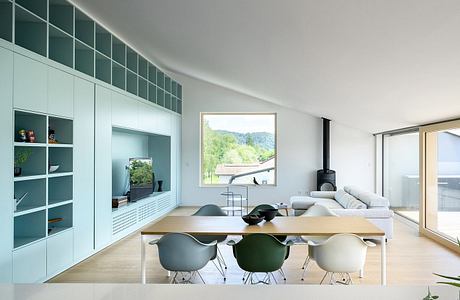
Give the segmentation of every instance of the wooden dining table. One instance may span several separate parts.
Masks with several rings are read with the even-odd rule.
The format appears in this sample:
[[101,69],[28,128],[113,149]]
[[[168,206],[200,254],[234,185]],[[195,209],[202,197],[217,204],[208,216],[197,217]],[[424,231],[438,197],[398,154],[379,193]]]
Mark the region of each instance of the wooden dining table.
[[194,235],[246,235],[256,233],[262,233],[276,235],[301,236],[330,236],[342,233],[350,233],[358,235],[364,238],[380,239],[381,243],[381,284],[386,286],[386,241],[385,232],[364,218],[360,217],[279,217],[269,222],[263,222],[257,225],[248,226],[240,217],[220,216],[168,216],[155,223],[142,229],[141,232],[141,282],[146,283],[146,247],[153,236],[163,235],[173,232],[179,232],[188,233]]

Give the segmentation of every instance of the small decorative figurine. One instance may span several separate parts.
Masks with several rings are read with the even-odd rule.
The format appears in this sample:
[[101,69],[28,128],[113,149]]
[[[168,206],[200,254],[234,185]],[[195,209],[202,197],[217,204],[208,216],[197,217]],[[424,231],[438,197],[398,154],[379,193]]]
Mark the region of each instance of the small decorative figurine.
[[49,129],[48,142],[51,144],[56,144],[57,142],[55,138],[55,130],[54,130],[50,128]]
[[26,132],[26,136],[27,142],[31,143],[35,143],[36,139],[35,134],[33,130],[27,130]]
[[26,130],[22,129],[18,131],[18,142],[26,142],[27,138],[26,137]]

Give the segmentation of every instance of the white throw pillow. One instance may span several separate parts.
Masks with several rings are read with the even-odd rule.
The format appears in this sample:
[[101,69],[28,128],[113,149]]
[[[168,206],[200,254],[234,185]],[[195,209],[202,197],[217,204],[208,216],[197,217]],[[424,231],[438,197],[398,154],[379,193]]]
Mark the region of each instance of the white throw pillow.
[[353,196],[347,193],[342,189],[341,189],[337,191],[335,195],[335,199],[343,208],[347,208],[349,202],[354,199],[355,200],[357,199],[353,197]]

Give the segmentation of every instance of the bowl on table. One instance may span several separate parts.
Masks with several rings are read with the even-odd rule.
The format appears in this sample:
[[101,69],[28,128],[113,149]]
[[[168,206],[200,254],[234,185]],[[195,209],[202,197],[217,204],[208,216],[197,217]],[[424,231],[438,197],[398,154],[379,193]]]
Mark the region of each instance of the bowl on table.
[[278,209],[274,208],[270,209],[262,209],[258,211],[259,215],[263,217],[265,220],[266,221],[272,221],[270,220],[274,219],[278,212]]
[[264,218],[264,217],[257,214],[249,214],[251,215],[246,215],[242,216],[242,218],[247,224],[251,225],[255,225],[261,222]]

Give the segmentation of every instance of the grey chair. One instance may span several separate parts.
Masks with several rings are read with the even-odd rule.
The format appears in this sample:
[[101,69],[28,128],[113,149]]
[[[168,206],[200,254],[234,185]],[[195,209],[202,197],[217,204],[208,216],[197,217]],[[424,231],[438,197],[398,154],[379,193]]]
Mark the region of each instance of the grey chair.
[[[219,206],[212,204],[207,204],[209,205],[202,206],[199,210],[195,212],[192,216],[228,216]],[[217,269],[221,274],[224,280],[226,280],[226,272],[227,266],[223,256],[218,246],[217,251],[216,260],[212,260]],[[222,243],[227,239],[227,235],[193,235],[199,241],[206,244],[210,243],[217,240],[217,243]]]
[[[199,272],[207,263],[215,258],[217,254],[217,242],[215,241],[209,244],[202,243],[192,236],[185,233],[169,233],[158,239],[150,242],[149,244],[158,246],[159,257],[161,266],[167,270],[173,272],[171,283],[191,283],[195,276],[198,275],[202,282],[205,283],[204,279]],[[179,273],[182,277],[182,281],[178,281]]]

